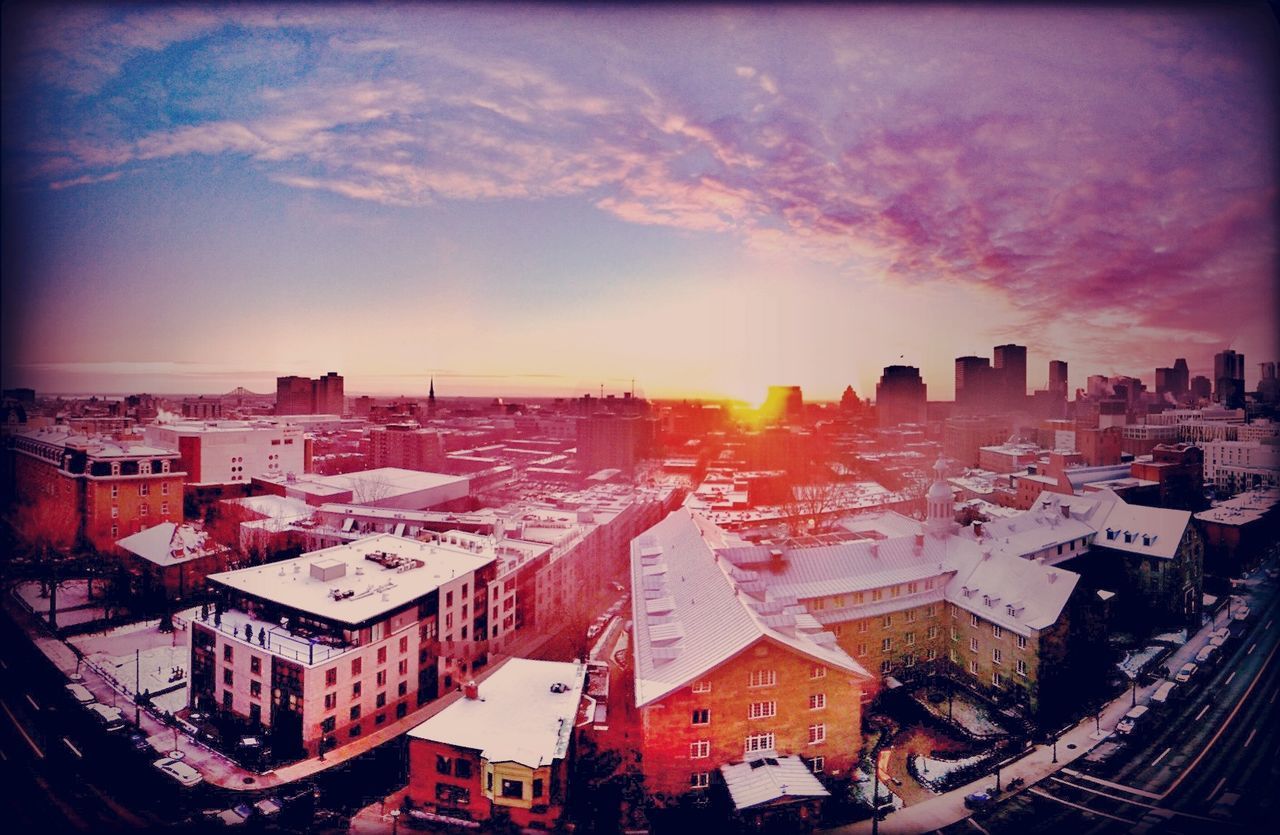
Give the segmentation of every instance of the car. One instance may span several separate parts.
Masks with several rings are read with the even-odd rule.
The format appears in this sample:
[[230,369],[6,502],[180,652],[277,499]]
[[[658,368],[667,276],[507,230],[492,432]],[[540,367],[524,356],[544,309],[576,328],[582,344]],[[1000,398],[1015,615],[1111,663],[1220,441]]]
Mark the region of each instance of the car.
[[1150,700],[1151,705],[1165,705],[1175,697],[1176,683],[1171,681],[1164,681],[1153,694]]
[[128,741],[131,748],[136,751],[148,753],[154,750],[150,744],[147,735],[142,732],[135,732],[130,734]]
[[108,732],[115,732],[123,729],[125,725],[122,712],[119,708],[107,706],[95,702],[85,706],[95,716]]
[[1247,621],[1251,614],[1250,606],[1245,605],[1235,609],[1232,616],[1235,621]]
[[1200,649],[1195,658],[1195,663],[1202,665],[1206,664],[1215,658],[1218,648],[1211,644]]
[[203,777],[199,771],[179,758],[167,757],[154,761],[153,766],[182,785],[188,787],[193,786],[203,781]]
[[95,696],[85,687],[81,684],[73,684],[64,685],[67,691],[75,701],[83,705],[87,705],[96,702]]
[[1209,817],[1225,820],[1229,820],[1233,818],[1235,808],[1241,798],[1240,794],[1236,792],[1225,792],[1217,800],[1209,812]]
[[1192,662],[1188,662],[1183,665],[1175,676],[1174,680],[1179,683],[1185,683],[1190,681],[1198,669],[1197,663]]
[[279,813],[283,807],[280,799],[276,797],[270,797],[258,801],[254,804],[254,808],[259,816],[266,817],[270,817]]
[[1132,733],[1137,724],[1148,711],[1148,707],[1144,705],[1132,707],[1117,724],[1115,729],[1118,734],[1125,735]]
[[213,813],[212,819],[220,821],[223,825],[230,826],[237,826],[245,824],[253,815],[253,811],[251,807],[245,804],[240,804],[231,808]]
[[986,792],[979,791],[969,794],[964,797],[964,804],[967,809],[981,809],[989,806],[992,802],[992,797]]

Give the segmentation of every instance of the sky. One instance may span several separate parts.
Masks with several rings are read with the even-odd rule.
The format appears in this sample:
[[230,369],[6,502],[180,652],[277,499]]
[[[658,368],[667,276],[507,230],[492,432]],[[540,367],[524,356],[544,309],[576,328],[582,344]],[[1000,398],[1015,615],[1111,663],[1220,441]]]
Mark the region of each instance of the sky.
[[869,397],[884,365],[920,366],[933,400],[952,397],[954,360],[1010,341],[1028,346],[1029,387],[1044,387],[1049,359],[1067,359],[1073,389],[1094,373],[1152,377],[1179,356],[1209,377],[1215,351],[1243,351],[1251,388],[1262,360],[1280,360],[1277,312],[1276,21],[1266,7],[869,6],[295,6],[4,6],[3,147],[4,239],[2,384],[55,392],[273,392],[276,375],[343,373],[348,393],[423,394],[431,376],[440,395],[569,395],[631,388],[652,397],[722,395],[758,402],[769,384],[801,385],[807,398],[837,398],[846,385]]

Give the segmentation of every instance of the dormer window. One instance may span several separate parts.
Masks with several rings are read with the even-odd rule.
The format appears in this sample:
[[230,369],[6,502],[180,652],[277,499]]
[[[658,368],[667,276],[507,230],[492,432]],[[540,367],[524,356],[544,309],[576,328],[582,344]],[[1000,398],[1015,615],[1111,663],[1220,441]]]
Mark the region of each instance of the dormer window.
[[139,473],[142,475],[150,475],[152,471],[152,463],[149,461],[139,462]]
[[170,472],[170,461],[165,460],[161,462],[161,472],[166,473]]
[[1106,528],[1106,540],[1114,540],[1116,532],[1110,528]]
[[111,463],[111,476],[119,476],[121,473],[121,465],[119,461]]

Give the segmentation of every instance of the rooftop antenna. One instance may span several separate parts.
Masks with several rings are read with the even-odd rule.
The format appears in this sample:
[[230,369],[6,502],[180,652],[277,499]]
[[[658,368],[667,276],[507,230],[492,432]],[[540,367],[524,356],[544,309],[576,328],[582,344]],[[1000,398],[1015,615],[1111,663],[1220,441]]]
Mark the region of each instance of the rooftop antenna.
[[603,399],[603,383],[601,383],[600,386],[600,398]]

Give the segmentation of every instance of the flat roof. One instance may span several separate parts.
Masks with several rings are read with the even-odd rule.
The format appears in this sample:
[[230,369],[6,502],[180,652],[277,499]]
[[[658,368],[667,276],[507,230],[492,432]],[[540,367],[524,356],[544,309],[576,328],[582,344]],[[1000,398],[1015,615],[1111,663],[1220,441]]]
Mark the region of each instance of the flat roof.
[[[461,575],[472,572],[492,562],[494,558],[441,544],[425,543],[388,534],[378,534],[276,563],[209,575],[209,581],[237,591],[330,621],[354,625],[373,620],[423,596]],[[391,555],[409,567],[404,570],[385,566],[367,557],[375,553]],[[315,563],[341,573],[327,580],[312,575]],[[338,590],[342,599],[336,598],[332,590]]]
[[585,681],[586,665],[574,662],[559,662],[511,658],[478,686],[478,698],[458,700],[410,731],[410,737],[476,750],[491,763],[516,762],[532,768],[548,765],[565,756],[574,727]]

